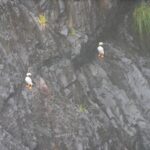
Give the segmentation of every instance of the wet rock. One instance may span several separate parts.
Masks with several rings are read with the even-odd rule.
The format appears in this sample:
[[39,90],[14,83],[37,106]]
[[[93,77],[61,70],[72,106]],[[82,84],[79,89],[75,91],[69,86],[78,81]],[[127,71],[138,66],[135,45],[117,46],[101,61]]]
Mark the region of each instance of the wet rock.
[[65,89],[64,91],[66,96],[69,97],[69,96],[71,93],[72,92],[68,89]]
[[[29,1],[17,0],[10,1],[0,1],[1,12],[0,21],[0,81],[0,109],[1,113],[0,118],[0,149],[9,150],[42,150],[57,149],[72,150],[77,149],[81,150],[86,149],[91,149],[120,150],[123,148],[125,150],[150,150],[149,137],[150,133],[149,122],[149,109],[150,105],[149,101],[150,97],[149,90],[149,57],[141,57],[136,50],[136,55],[131,54],[132,45],[137,48],[133,42],[134,39],[123,35],[128,31],[126,30],[129,16],[129,10],[135,2],[122,2],[118,0],[95,1],[90,0],[86,1],[65,1],[61,0],[57,1],[48,1],[44,0],[38,1],[33,0]],[[109,43],[106,53],[106,57],[100,62],[96,56],[96,44],[99,39],[103,39]],[[24,76],[29,69],[32,73],[35,82],[32,90],[25,89]],[[45,30],[40,30],[40,26],[38,23],[38,15],[45,12],[48,22]],[[54,93],[53,101],[50,101],[49,95],[51,91]],[[84,113],[79,110],[79,106],[84,106],[86,110]],[[123,28],[122,19],[126,19],[126,23]],[[124,40],[129,41],[129,46],[124,44]],[[77,63],[77,67],[73,66],[73,61]]]
[[69,35],[68,34],[68,28],[65,26],[64,25],[61,29],[60,33],[65,36]]
[[36,85],[37,83],[37,87],[40,91],[42,93],[46,95],[49,95],[51,93],[50,90],[45,81],[42,77],[39,77],[37,80]]
[[56,70],[56,74],[57,78],[59,81],[60,85],[64,88],[68,87],[70,85],[75,82],[76,78],[76,77],[72,68],[71,67],[71,62],[68,60],[64,60],[66,61],[62,61],[60,66],[56,67],[59,69]]
[[63,0],[59,0],[59,3],[60,13],[63,13],[65,9],[65,5]]
[[85,93],[89,92],[90,90],[89,85],[88,87],[88,82],[84,74],[80,73],[78,73],[78,81],[80,81],[80,85],[81,84],[83,88]]
[[68,36],[68,38],[67,38],[70,43],[71,43],[72,47],[71,59],[73,59],[78,55],[80,54],[81,49],[81,45],[82,43],[86,43],[88,40],[88,36],[84,34],[80,33],[82,32],[76,31],[74,28],[74,32],[73,35]]
[[10,134],[1,127],[3,126],[0,126],[0,134],[1,132],[0,136],[0,140],[1,138],[0,142],[2,146],[2,148],[5,150],[9,150],[11,149],[22,150],[20,149],[25,150],[29,150],[29,148],[24,145],[22,144],[24,143],[20,143],[22,142],[16,139]]
[[0,69],[1,71],[4,67],[4,65],[2,64],[0,64]]

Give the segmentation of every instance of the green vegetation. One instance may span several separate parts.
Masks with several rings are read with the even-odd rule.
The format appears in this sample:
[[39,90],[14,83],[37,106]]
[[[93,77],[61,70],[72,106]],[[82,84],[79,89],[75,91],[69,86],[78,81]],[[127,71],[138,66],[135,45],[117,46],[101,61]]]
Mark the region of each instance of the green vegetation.
[[38,20],[40,25],[43,26],[45,26],[47,22],[47,20],[45,16],[46,15],[39,15],[39,16]]
[[75,36],[76,35],[76,31],[72,26],[69,30],[69,35],[71,36]]
[[150,4],[146,3],[141,3],[140,5],[135,8],[133,15],[134,20],[136,28],[136,29],[140,35],[141,36],[146,33],[150,33]]
[[79,112],[84,113],[82,112],[86,112],[86,109],[84,105],[82,104],[80,104],[79,107]]

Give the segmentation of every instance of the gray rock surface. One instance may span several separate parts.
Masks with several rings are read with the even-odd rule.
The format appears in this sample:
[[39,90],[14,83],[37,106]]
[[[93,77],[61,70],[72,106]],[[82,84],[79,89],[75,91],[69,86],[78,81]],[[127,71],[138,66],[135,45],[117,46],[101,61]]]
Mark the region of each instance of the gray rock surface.
[[[149,76],[150,68],[149,54],[146,50],[141,54],[139,51],[139,45],[136,44],[135,35],[130,32],[130,18],[133,8],[137,4],[133,1],[105,0],[72,0],[68,1],[62,0],[55,1],[37,0],[13,0],[9,1],[5,0],[1,0],[0,5],[0,102],[0,150],[150,150],[150,119],[149,115],[150,101],[150,74]],[[99,41],[104,41],[105,57],[103,60],[98,60],[96,48]],[[24,79],[28,71],[32,73],[33,85],[32,90],[27,89]],[[47,21],[46,29],[42,30],[38,21],[39,14],[45,14]]]

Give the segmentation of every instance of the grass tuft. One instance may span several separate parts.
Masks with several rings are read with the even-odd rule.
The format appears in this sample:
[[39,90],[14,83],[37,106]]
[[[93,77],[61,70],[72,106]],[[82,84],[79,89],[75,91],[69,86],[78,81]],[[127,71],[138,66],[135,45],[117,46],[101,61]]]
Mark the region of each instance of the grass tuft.
[[38,20],[40,25],[43,26],[44,25],[45,26],[47,22],[47,20],[45,16],[46,15],[39,15],[39,16]]
[[76,31],[73,27],[69,29],[69,35],[71,36],[75,36],[76,35]]
[[80,104],[79,107],[79,112],[84,113],[82,112],[86,112],[86,109],[84,105],[82,104]]
[[150,33],[150,4],[145,3],[141,3],[140,5],[135,8],[133,15],[135,25],[136,29],[141,36],[144,34],[149,33]]

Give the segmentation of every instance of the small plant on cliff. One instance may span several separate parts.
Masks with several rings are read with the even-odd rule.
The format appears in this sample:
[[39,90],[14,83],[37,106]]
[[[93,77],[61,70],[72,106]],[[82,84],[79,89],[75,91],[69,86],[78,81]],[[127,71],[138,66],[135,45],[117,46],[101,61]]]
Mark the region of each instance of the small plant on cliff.
[[82,112],[86,112],[86,109],[84,105],[82,104],[80,104],[79,107],[79,112],[84,113]]
[[38,20],[39,23],[42,28],[46,28],[45,27],[47,23],[47,20],[45,15],[39,15]]
[[150,4],[146,3],[143,3],[141,4],[135,8],[133,15],[134,20],[135,24],[135,26],[141,37],[144,33],[150,33]]
[[69,35],[71,36],[75,36],[76,35],[76,31],[72,26],[69,30]]

